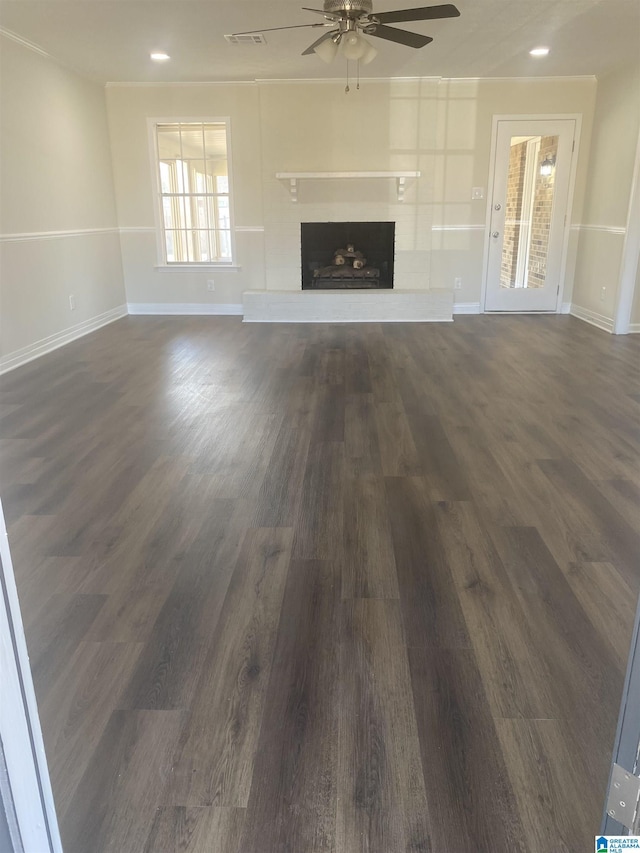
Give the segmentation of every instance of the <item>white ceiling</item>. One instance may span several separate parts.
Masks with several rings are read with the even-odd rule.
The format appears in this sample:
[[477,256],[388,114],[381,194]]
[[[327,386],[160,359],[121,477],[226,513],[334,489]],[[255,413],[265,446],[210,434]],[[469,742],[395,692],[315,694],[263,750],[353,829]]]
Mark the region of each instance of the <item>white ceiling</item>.
[[[314,55],[304,57],[299,54],[322,33],[318,28],[266,33],[267,45],[235,46],[225,43],[224,34],[245,30],[317,22],[321,18],[300,8],[304,0],[63,0],[0,0],[0,27],[32,43],[85,76],[99,82],[172,81],[179,82],[344,77],[344,60],[328,66]],[[440,76],[445,77],[514,77],[588,75],[601,76],[622,65],[637,62],[640,55],[640,0],[454,0],[461,12],[461,18],[396,25],[432,36],[435,42],[418,51],[378,39],[371,39],[379,51],[377,58],[360,72],[362,77]],[[421,0],[374,0],[374,12],[421,6]],[[162,66],[149,61],[149,52],[163,49],[173,58]],[[543,44],[552,48],[547,59],[532,59],[528,49]],[[310,6],[321,6],[321,0],[314,0]]]

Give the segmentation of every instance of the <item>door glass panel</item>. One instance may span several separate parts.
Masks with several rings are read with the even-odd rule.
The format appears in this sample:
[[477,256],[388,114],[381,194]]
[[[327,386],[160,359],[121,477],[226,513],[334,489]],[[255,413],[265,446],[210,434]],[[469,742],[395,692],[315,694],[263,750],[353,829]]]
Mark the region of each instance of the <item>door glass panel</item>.
[[555,169],[558,146],[558,136],[515,136],[511,138],[505,212],[504,237],[501,262],[500,279],[500,288],[541,288],[545,287],[547,258],[554,197]]

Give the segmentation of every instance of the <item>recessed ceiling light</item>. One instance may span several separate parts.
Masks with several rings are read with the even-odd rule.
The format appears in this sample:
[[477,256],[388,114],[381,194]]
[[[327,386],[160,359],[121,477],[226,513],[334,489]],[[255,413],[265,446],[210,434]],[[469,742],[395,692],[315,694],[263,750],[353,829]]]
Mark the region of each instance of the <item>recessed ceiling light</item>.
[[170,56],[166,53],[162,52],[154,52],[149,55],[151,59],[157,62],[163,62],[169,60]]
[[548,55],[550,51],[549,47],[544,47],[540,46],[542,47],[537,47],[529,51],[530,55],[534,57],[543,57]]

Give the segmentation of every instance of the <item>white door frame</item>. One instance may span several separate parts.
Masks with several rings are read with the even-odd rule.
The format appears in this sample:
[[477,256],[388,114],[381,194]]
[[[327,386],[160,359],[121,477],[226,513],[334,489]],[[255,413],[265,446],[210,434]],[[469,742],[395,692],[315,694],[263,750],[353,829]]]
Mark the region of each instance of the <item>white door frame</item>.
[[25,853],[62,853],[62,848],[49,776],[29,661],[2,507],[0,502],[0,681],[2,696],[0,703],[0,737],[3,745],[8,779],[17,823]]
[[492,129],[485,223],[485,238],[483,256],[483,266],[480,305],[481,313],[485,313],[488,278],[488,270],[491,235],[492,199],[496,167],[498,123],[504,121],[538,121],[571,120],[575,121],[574,149],[571,160],[568,193],[560,269],[560,286],[556,303],[556,313],[561,313],[566,285],[565,281],[569,238],[580,144],[582,121],[582,114],[555,113],[551,114],[521,114],[493,115],[492,120]]

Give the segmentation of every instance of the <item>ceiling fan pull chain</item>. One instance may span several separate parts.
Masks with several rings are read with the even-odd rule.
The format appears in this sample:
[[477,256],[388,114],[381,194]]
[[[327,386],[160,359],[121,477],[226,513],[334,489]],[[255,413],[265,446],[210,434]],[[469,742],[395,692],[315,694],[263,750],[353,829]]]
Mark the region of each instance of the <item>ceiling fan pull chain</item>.
[[360,90],[360,61],[358,58],[357,63],[357,90]]
[[346,76],[346,81],[345,94],[347,94],[350,92],[349,81],[349,63],[348,59],[346,63],[347,67]]

